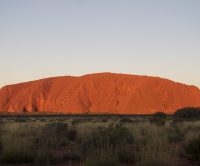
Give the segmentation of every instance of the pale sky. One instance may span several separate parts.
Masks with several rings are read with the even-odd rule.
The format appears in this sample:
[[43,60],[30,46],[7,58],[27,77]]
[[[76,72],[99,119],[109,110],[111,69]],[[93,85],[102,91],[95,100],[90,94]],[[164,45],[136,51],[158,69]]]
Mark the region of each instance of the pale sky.
[[0,0],[0,87],[9,84],[55,76],[66,75],[81,75],[91,73],[104,72],[125,73],[132,74],[157,76],[171,79],[178,82],[195,85],[200,87],[200,0]]

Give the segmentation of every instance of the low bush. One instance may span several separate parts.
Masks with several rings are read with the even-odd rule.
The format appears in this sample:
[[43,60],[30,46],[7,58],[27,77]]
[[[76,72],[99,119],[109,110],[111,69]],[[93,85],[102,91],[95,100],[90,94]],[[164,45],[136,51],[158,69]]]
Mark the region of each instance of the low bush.
[[150,121],[150,123],[155,124],[158,126],[164,126],[166,121],[164,119],[158,118],[151,118]]
[[82,154],[83,156],[82,152],[75,150],[77,151],[71,150],[67,150],[69,151],[66,151],[63,157],[63,161],[69,163],[80,163],[82,160],[82,156],[83,158]]
[[189,141],[186,146],[186,152],[189,156],[191,159],[196,160],[200,160],[200,135],[199,137]]
[[184,137],[184,136],[181,132],[177,127],[173,128],[170,128],[168,131],[168,141],[171,143],[178,143],[182,141],[183,141]]
[[60,146],[67,145],[68,141],[67,137],[68,135],[69,128],[68,124],[62,123],[48,123],[43,129],[41,135],[40,135],[35,139],[34,143],[37,148],[45,148],[43,149],[50,148],[55,148]]
[[71,141],[75,141],[77,135],[77,131],[75,127],[74,127],[70,129],[69,130],[67,134],[67,138]]

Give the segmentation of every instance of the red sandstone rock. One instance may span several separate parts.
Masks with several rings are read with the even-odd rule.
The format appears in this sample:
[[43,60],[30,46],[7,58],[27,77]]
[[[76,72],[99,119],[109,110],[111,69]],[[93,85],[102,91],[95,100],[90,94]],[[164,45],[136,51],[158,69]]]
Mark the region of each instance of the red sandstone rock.
[[120,114],[151,114],[157,112],[173,113],[177,109],[190,106],[195,107],[200,106],[200,90],[194,86],[190,86],[175,82],[165,79],[154,77],[106,73],[101,73],[97,74],[94,74],[77,77],[68,76],[44,79],[20,84],[5,86],[0,91],[0,112],[13,112],[17,113],[28,112],[40,112],[73,113],[90,113],[97,114],[101,113]]

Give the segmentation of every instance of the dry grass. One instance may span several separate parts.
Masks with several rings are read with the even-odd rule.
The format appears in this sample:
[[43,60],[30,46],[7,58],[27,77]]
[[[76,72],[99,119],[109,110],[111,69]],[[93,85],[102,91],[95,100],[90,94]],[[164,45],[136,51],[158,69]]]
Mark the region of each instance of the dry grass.
[[[181,158],[185,152],[184,147],[190,142],[198,137],[200,133],[200,121],[187,121],[175,123],[171,120],[167,121],[164,125],[159,125],[159,123],[152,123],[147,119],[141,119],[133,118],[129,120],[111,119],[104,120],[96,119],[79,121],[70,118],[59,123],[59,120],[47,121],[15,122],[6,122],[1,125],[1,137],[0,158],[2,163],[33,163],[47,165],[57,163],[73,163],[85,165],[93,165],[97,163],[101,165],[115,165],[126,164],[140,166],[178,166]],[[132,136],[134,140],[130,141],[128,139],[124,141],[120,135],[123,135],[124,133],[126,137]],[[44,142],[47,142],[38,147],[37,142],[43,138],[45,138]],[[59,133],[59,126],[64,127]],[[57,130],[55,127],[55,122],[57,122]],[[117,143],[117,146],[113,144],[111,143]],[[66,130],[65,133],[61,131]],[[108,139],[104,139],[105,136]]]

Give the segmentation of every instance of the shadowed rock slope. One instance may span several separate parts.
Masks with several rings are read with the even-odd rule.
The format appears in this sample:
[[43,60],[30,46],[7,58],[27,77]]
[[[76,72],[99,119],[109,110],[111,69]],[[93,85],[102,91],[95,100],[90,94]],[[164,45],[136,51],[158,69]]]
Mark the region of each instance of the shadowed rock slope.
[[76,113],[90,113],[97,114],[101,113],[118,114],[151,114],[157,112],[173,113],[177,109],[190,106],[195,107],[200,106],[200,90],[194,86],[190,86],[175,82],[165,79],[154,77],[132,75],[105,73],[99,73],[97,74],[92,74],[79,77],[75,77],[67,76],[44,79],[30,82],[6,86],[0,90],[0,112],[12,112],[16,113],[29,112]]

